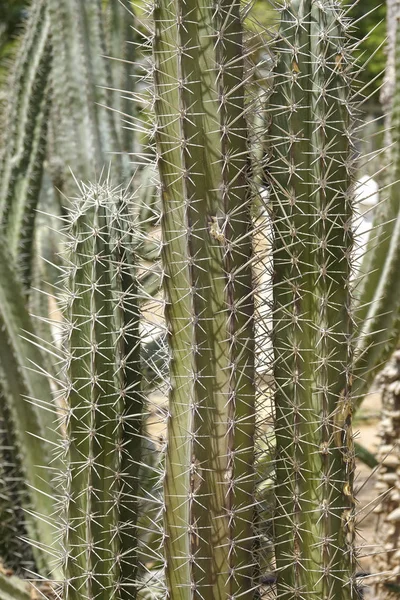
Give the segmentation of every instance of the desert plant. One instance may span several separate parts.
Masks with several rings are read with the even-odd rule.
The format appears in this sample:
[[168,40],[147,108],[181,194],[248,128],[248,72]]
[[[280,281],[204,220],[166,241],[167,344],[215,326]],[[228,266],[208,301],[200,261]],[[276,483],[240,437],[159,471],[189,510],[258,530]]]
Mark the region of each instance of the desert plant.
[[[139,167],[156,157],[157,172],[140,200],[106,183],[86,183],[121,141],[113,117],[92,101],[107,102],[108,81],[101,55],[105,44],[103,2],[49,1],[53,49],[53,100],[49,148],[63,148],[85,180],[68,212],[64,262],[56,265],[65,278],[55,305],[64,307],[63,340],[39,342],[13,268],[4,249],[0,272],[0,322],[6,335],[0,347],[2,401],[13,422],[13,438],[20,449],[20,468],[30,503],[24,528],[38,540],[32,556],[42,577],[63,581],[63,589],[51,588],[65,598],[168,598],[172,600],[224,600],[261,598],[266,567],[273,570],[278,597],[347,598],[355,597],[352,395],[355,334],[351,288],[353,196],[352,69],[345,12],[335,0],[291,0],[279,5],[280,28],[276,39],[273,90],[265,111],[272,124],[267,133],[264,119],[253,119],[252,88],[257,87],[256,72],[248,67],[241,3],[237,0],[221,0],[216,4],[159,0],[154,4],[152,42],[155,122],[150,128],[156,142]],[[256,238],[265,234],[265,217],[258,188],[261,174],[268,183],[273,266],[272,309],[257,286],[261,261]],[[157,385],[161,395],[168,391],[165,453],[146,463],[146,412]],[[164,293],[153,300],[166,306],[159,327],[167,330],[169,373],[165,375],[165,341],[142,326],[161,275]],[[275,402],[276,461],[266,443],[264,405]],[[4,588],[0,577],[0,598],[25,596],[25,588],[13,579]],[[155,231],[161,204],[161,268],[148,267],[159,249]],[[268,163],[254,164],[261,145],[251,146],[260,135],[269,145]],[[374,369],[382,354],[360,352],[359,365]],[[271,320],[274,358],[268,366],[264,334]],[[275,563],[263,563],[263,549],[275,545]],[[275,514],[273,519],[265,495],[274,493]],[[62,453],[49,458],[49,447],[61,444]],[[117,160],[116,177],[124,177],[124,163]],[[269,373],[274,373],[272,392],[265,388]],[[11,492],[7,494],[2,510],[9,511]],[[257,110],[265,96],[257,90]],[[55,114],[60,116],[61,127],[55,131]],[[145,470],[153,474],[148,488]],[[161,474],[163,494],[156,482]],[[159,183],[160,203],[154,191]]]
[[62,395],[66,402],[65,437],[66,458],[65,475],[64,552],[65,598],[98,597],[129,597],[129,587],[136,583],[136,527],[143,402],[141,388],[139,317],[133,248],[126,213],[127,199],[105,185],[81,187],[81,197],[75,201],[69,215],[66,270],[64,288],[66,353],[65,357],[66,385]]
[[275,537],[278,597],[350,598],[355,596],[354,510],[353,484],[354,452],[351,425],[352,418],[353,326],[351,287],[353,153],[351,139],[352,66],[344,17],[338,3],[293,0],[282,9],[280,30],[278,36],[274,88],[270,101],[272,124],[270,130],[271,159],[268,165],[271,189],[271,213],[273,229],[273,327],[276,452],[276,488]]
[[32,264],[32,250],[34,226],[42,178],[46,146],[47,124],[49,113],[48,82],[51,62],[51,50],[49,30],[49,22],[46,12],[46,2],[39,0],[33,6],[12,74],[11,87],[13,91],[5,111],[2,135],[3,139],[0,161],[1,184],[0,189],[0,222],[10,249],[22,276],[26,288],[29,288]]
[[165,566],[168,595],[171,599],[208,598],[253,597],[253,585],[254,455],[255,406],[253,306],[252,291],[248,136],[244,92],[243,33],[239,2],[228,0],[215,6],[181,2],[178,6],[167,0],[156,4],[154,11],[155,32],[153,45],[155,93],[156,141],[161,187],[165,313],[171,357],[168,427],[164,482]]

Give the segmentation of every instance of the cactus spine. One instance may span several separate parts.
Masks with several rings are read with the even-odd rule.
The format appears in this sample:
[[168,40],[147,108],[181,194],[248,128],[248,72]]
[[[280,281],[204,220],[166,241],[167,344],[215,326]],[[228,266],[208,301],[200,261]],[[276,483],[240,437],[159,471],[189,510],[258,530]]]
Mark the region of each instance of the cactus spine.
[[68,265],[64,293],[66,297],[66,375],[67,381],[65,514],[64,551],[65,599],[135,597],[137,495],[142,407],[136,288],[129,238],[125,219],[126,199],[118,197],[118,192],[106,185],[81,186],[81,196],[75,203],[70,215],[68,234]]
[[155,5],[154,66],[157,157],[161,181],[164,283],[167,322],[171,356],[166,469],[164,482],[166,575],[169,598],[173,600],[243,598],[253,598],[252,565],[254,490],[254,348],[248,172],[249,166],[244,98],[244,67],[240,5],[236,0],[222,0],[216,4],[162,0]]
[[276,431],[276,513],[274,518],[277,577],[277,596],[282,600],[297,597],[334,600],[354,597],[354,512],[353,483],[354,455],[351,429],[352,401],[353,320],[351,310],[350,275],[352,204],[351,85],[351,62],[346,46],[346,21],[339,4],[334,0],[291,0],[281,8],[281,23],[277,41],[278,56],[275,72],[274,92],[271,98],[272,123],[270,132],[271,158],[269,163],[274,245],[274,276],[273,280],[274,324],[273,328]]

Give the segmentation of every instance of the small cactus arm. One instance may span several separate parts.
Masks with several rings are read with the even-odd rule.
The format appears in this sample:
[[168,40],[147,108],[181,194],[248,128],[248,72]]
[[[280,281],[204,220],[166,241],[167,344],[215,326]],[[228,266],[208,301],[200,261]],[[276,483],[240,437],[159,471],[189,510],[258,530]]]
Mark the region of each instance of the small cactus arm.
[[391,116],[391,132],[392,142],[388,149],[389,164],[387,171],[388,186],[387,191],[388,196],[378,208],[370,238],[361,268],[361,275],[356,295],[358,304],[356,314],[360,330],[357,343],[354,394],[357,405],[360,405],[376,376],[398,345],[400,337],[400,309],[398,300],[400,296],[400,279],[398,275],[400,267],[400,199],[398,182],[400,175],[400,28],[397,27],[395,50],[395,92],[393,100],[393,110]]
[[126,206],[118,206],[117,192],[102,184],[87,186],[81,185],[79,198],[74,201],[69,217],[66,245],[67,266],[63,293],[65,302],[66,383],[66,471],[64,513],[64,597],[70,600],[84,597],[109,598],[135,598],[137,566],[136,528],[141,439],[142,401],[136,287],[131,253],[132,248],[125,218]]
[[271,211],[273,231],[273,334],[275,397],[276,471],[274,539],[276,553],[277,597],[282,600],[298,597],[329,600],[348,599],[357,596],[355,585],[354,512],[353,484],[354,452],[351,429],[352,409],[353,318],[350,286],[352,241],[352,205],[353,149],[351,143],[351,59],[347,51],[346,20],[339,3],[334,0],[290,0],[280,8],[280,27],[276,43],[277,56],[274,77],[274,87],[269,106],[271,113],[269,174],[271,190]]
[[240,5],[236,0],[224,0],[216,4],[162,0],[154,8],[155,31],[153,45],[155,90],[156,148],[161,187],[162,256],[164,275],[165,310],[171,359],[164,488],[165,555],[168,596],[171,600],[253,598],[254,447],[255,412],[253,307],[251,259],[248,135],[245,111],[243,40]]
[[37,206],[40,192],[45,154],[49,103],[48,84],[51,65],[51,51],[49,31],[49,21],[47,17],[45,2],[41,0],[34,0],[30,10],[30,15],[12,74],[9,97],[5,116],[2,151],[0,162],[0,224],[27,290],[29,287],[31,275],[33,233]]

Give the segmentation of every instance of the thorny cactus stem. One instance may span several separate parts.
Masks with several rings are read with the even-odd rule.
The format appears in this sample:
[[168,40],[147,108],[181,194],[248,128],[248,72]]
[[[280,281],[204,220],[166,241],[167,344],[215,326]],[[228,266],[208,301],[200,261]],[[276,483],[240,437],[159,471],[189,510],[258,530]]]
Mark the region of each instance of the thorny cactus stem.
[[161,182],[164,283],[167,323],[171,357],[167,447],[164,486],[165,557],[168,597],[173,600],[223,600],[236,597],[245,600],[253,597],[254,438],[254,347],[249,196],[247,132],[243,87],[245,82],[240,7],[239,0],[222,0],[216,3],[158,0],[154,9],[155,35],[153,40],[157,155]]
[[22,39],[12,76],[11,87],[13,93],[6,109],[3,127],[3,146],[0,158],[0,223],[7,241],[8,248],[16,262],[26,290],[28,291],[31,279],[34,230],[38,200],[42,181],[43,165],[47,143],[47,127],[49,115],[49,94],[48,83],[51,67],[51,50],[48,14],[45,0],[35,0],[32,4],[25,34]]
[[135,275],[132,266],[131,245],[125,219],[127,201],[106,185],[81,186],[81,197],[73,204],[68,232],[69,266],[65,283],[66,309],[67,376],[66,449],[65,531],[64,535],[65,555],[65,599],[97,598],[134,598],[136,594],[136,537],[138,471],[140,462],[142,403],[138,327],[139,320]]
[[354,453],[351,428],[352,404],[353,321],[351,312],[350,261],[352,246],[352,146],[350,140],[351,128],[351,61],[346,45],[346,20],[339,3],[334,0],[292,0],[281,7],[281,23],[278,37],[274,89],[270,102],[272,121],[270,133],[271,157],[269,164],[274,244],[274,272],[273,285],[274,319],[273,333],[276,424],[276,512],[274,521],[277,576],[277,594],[280,600],[299,598],[334,600],[353,598],[355,594],[354,508],[353,487]]
[[356,375],[354,389],[355,401],[360,404],[383,365],[399,345],[400,333],[400,314],[397,300],[400,294],[400,277],[398,276],[400,263],[400,209],[397,183],[400,175],[400,27],[397,27],[395,43],[395,92],[390,124],[392,143],[388,150],[389,165],[387,170],[389,187],[387,200],[378,207],[373,223],[373,227],[361,267],[361,274],[357,292],[358,304],[356,314],[360,327],[356,350]]

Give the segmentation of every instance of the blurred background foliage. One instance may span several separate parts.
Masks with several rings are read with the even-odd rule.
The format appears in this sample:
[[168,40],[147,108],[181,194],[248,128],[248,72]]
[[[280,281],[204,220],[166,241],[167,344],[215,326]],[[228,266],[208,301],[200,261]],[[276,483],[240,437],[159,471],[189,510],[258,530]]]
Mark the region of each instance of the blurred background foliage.
[[28,0],[0,0],[0,76],[3,81],[8,68],[11,61],[9,60],[18,41],[18,35],[27,12]]

